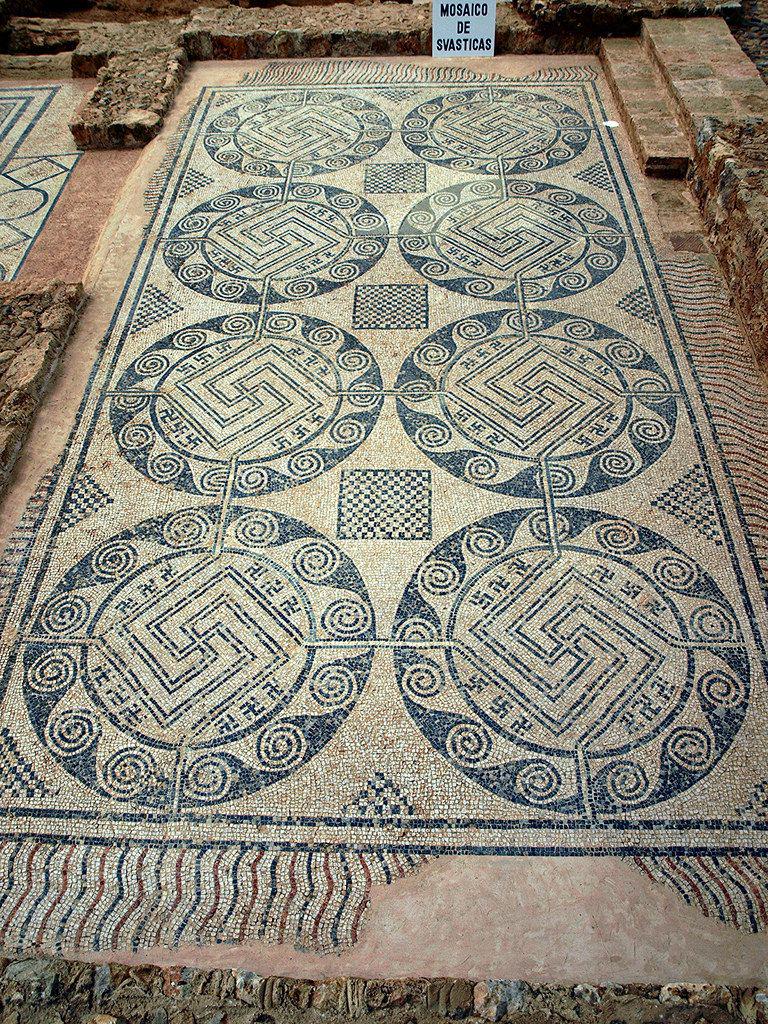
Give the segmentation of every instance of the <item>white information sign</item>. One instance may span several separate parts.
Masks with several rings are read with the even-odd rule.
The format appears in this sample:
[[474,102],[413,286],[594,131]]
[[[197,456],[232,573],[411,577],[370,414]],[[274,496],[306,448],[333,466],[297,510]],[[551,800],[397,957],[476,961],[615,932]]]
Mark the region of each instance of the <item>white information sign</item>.
[[496,13],[496,0],[472,0],[468,2],[449,0],[432,0],[432,57],[475,56],[492,56],[494,52]]

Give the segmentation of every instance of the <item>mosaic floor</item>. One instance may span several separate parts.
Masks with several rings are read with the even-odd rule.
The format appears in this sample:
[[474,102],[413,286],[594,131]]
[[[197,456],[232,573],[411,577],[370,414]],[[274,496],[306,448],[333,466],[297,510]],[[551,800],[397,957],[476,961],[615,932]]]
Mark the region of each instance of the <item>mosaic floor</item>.
[[75,91],[68,85],[20,85],[15,87],[9,84],[0,87],[0,281],[13,279],[56,202],[78,160],[79,154],[66,125],[66,114],[71,108]]
[[[440,854],[629,855],[658,878],[675,862],[698,889],[703,868],[740,881],[747,919],[762,899],[762,855],[768,810],[765,728],[766,600],[760,574],[767,550],[749,458],[722,409],[728,389],[759,389],[745,356],[730,352],[728,307],[704,268],[661,252],[642,189],[616,142],[602,86],[589,62],[509,80],[447,66],[322,62],[269,65],[238,84],[203,88],[146,188],[146,223],[63,459],[31,507],[2,637],[2,928],[14,948],[140,948],[163,942],[288,938],[307,948],[332,949],[354,942],[373,882],[388,882]],[[764,426],[764,408],[755,397],[751,414]]]

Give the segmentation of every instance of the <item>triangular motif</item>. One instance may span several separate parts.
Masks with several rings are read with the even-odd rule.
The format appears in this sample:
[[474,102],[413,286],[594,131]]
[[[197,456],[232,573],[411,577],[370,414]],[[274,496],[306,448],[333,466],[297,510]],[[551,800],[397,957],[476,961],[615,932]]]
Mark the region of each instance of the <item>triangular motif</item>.
[[722,545],[722,536],[716,510],[706,476],[701,466],[696,464],[668,488],[651,501],[652,506],[681,521],[695,530],[701,535],[718,545]]
[[81,472],[72,483],[59,516],[58,529],[62,531],[77,524],[111,503],[113,499],[96,481],[88,472]]
[[614,189],[608,169],[603,162],[598,162],[589,166],[583,170],[575,174],[574,177],[604,191],[614,191]]
[[133,319],[130,332],[132,334],[139,332],[182,310],[184,308],[154,285],[148,285],[143,294]]
[[28,761],[20,755],[17,745],[10,731],[3,727],[0,731],[0,760],[2,764],[2,772],[0,772],[0,792],[4,795],[18,798],[44,795],[47,790],[45,785]]
[[628,313],[638,319],[642,320],[650,325],[655,325],[657,321],[651,300],[647,292],[644,287],[640,286],[627,294],[617,302],[617,307],[623,311]]
[[350,802],[343,807],[343,814],[354,817],[359,817],[382,821],[414,815],[413,806],[396,783],[381,772],[376,772],[370,780]]

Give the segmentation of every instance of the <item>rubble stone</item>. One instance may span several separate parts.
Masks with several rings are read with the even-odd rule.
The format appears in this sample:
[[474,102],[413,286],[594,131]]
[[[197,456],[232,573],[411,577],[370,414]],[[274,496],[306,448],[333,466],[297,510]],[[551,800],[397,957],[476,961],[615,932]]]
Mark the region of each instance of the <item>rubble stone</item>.
[[[78,285],[32,282],[32,283],[0,283],[0,431],[0,491],[6,481],[42,396],[57,358],[76,320],[83,297],[82,287]],[[21,960],[10,963],[6,968],[0,986],[12,983],[36,986],[41,998],[49,998],[53,991],[54,979],[48,966],[43,974],[45,961]]]

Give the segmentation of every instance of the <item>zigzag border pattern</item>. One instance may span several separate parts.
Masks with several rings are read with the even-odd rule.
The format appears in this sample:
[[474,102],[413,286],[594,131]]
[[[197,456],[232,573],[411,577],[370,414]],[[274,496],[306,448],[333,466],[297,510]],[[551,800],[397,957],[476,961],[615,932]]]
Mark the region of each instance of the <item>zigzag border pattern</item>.
[[[422,856],[384,851],[375,853],[278,851],[251,847],[170,849],[142,844],[49,844],[29,839],[0,842],[0,917],[6,950],[20,952],[41,947],[59,954],[71,949],[113,950],[123,947],[129,935],[132,950],[162,945],[215,943],[225,937],[239,944],[257,939],[270,944],[288,942],[301,949],[335,953],[356,943],[373,884],[388,884],[417,870],[428,859]],[[31,883],[44,866],[53,900],[39,900],[39,889]],[[198,878],[199,886],[185,888],[181,879]],[[117,886],[99,885],[99,878],[116,879]],[[83,900],[84,887],[95,896]]]

